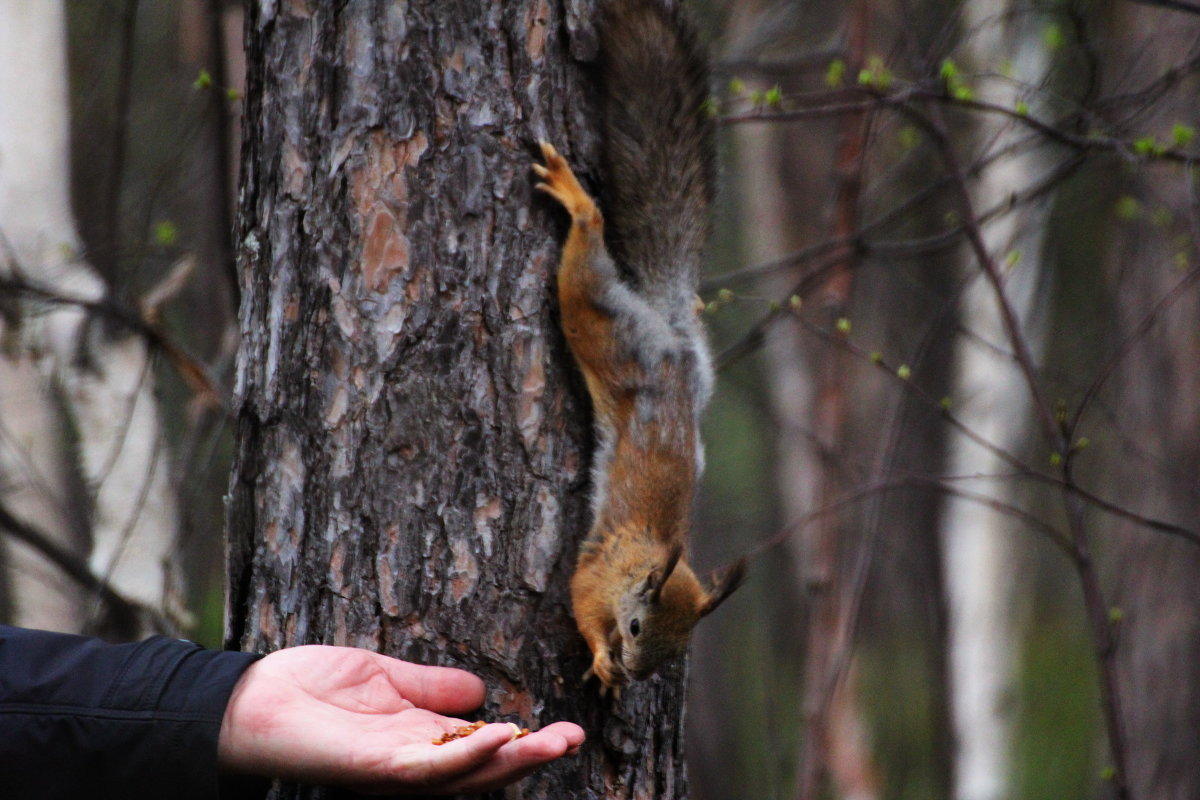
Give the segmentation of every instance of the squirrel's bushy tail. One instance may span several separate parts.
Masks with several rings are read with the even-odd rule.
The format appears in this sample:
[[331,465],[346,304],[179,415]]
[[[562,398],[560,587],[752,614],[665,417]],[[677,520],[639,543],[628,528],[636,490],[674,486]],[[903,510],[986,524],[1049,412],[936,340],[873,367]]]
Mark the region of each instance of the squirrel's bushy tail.
[[608,196],[605,211],[611,248],[618,263],[626,267],[650,301],[676,308],[682,302],[691,310],[702,252],[709,232],[709,213],[716,185],[715,124],[708,106],[709,82],[707,61],[694,30],[675,0],[602,0],[600,24],[601,69]]

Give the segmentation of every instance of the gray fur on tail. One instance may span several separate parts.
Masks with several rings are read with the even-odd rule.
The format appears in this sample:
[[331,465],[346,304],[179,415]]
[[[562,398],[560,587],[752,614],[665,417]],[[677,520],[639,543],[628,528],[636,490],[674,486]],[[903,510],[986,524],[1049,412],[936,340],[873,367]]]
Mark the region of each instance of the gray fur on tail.
[[660,0],[601,0],[600,35],[607,190],[605,213],[611,251],[650,303],[675,320],[692,310],[702,252],[709,233],[709,211],[716,190],[715,123],[708,109],[709,82],[707,61],[691,23],[676,3],[669,8]]

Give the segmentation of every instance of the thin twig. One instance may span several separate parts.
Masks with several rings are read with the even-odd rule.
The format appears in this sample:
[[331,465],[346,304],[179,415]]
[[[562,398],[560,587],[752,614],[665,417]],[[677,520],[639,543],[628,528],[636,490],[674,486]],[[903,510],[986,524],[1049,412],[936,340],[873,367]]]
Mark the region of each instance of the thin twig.
[[968,242],[984,275],[993,288],[998,309],[1013,350],[1013,357],[1025,381],[1045,438],[1053,451],[1063,453],[1066,448],[1065,439],[1038,379],[1034,359],[1021,329],[1020,323],[1004,289],[1004,280],[1001,272],[983,239],[982,229],[968,187],[965,173],[938,109],[934,107],[928,116],[910,108],[905,112],[934,138],[949,173],[953,177],[952,186],[957,199]]
[[18,518],[0,501],[0,528],[6,530],[15,538],[29,545],[60,569],[86,591],[93,594],[119,617],[134,619],[145,610],[121,596],[105,581],[93,574],[84,560],[67,550],[38,528]]
[[139,313],[107,296],[101,299],[91,299],[68,294],[20,276],[20,270],[14,270],[15,275],[0,275],[0,289],[14,294],[22,293],[48,303],[76,306],[100,315],[119,324],[140,337],[155,351],[161,352],[191,390],[208,406],[228,413],[227,404],[217,389],[205,366],[164,333],[158,326],[149,322]]
[[1022,522],[1032,531],[1039,533],[1061,550],[1070,555],[1071,542],[1068,534],[1056,528],[1030,512],[986,494],[973,492],[950,485],[944,476],[905,475],[871,481],[845,493],[782,527],[776,533],[761,541],[746,554],[750,558],[756,558],[785,543],[805,528],[826,516],[843,512],[847,508],[872,499],[880,495],[902,490],[922,489],[960,498],[985,506]]
[[1200,6],[1180,0],[1129,0],[1132,2],[1139,3],[1144,5],[1157,6],[1172,10],[1180,11],[1193,14],[1200,14]]
[[1133,349],[1161,320],[1165,311],[1184,295],[1187,290],[1200,278],[1200,265],[1189,270],[1142,318],[1134,327],[1100,369],[1085,391],[1068,426],[1068,430],[1074,435],[1081,423],[1083,417],[1098,395],[1103,386]]
[[[1069,488],[1073,485],[1067,442],[1064,431],[1058,424],[1037,378],[1035,364],[1015,313],[1004,291],[1004,283],[999,269],[983,240],[982,232],[975,214],[963,171],[937,107],[927,116],[908,108],[909,116],[920,123],[937,141],[948,171],[955,177],[954,186],[971,246],[984,274],[993,287],[996,299],[1016,362],[1025,380],[1046,441],[1063,459],[1063,478]],[[1115,769],[1113,784],[1119,800],[1129,800],[1130,794],[1125,759],[1127,747],[1123,723],[1121,695],[1115,671],[1115,649],[1106,607],[1089,549],[1089,539],[1083,520],[1083,504],[1078,496],[1068,490],[1063,493],[1071,535],[1072,560],[1080,580],[1100,668],[1102,705]]]
[[[1065,490],[1063,496],[1071,537],[1071,558],[1081,585],[1085,610],[1092,634],[1100,675],[1102,707],[1114,768],[1112,783],[1118,800],[1132,800],[1127,767],[1127,738],[1125,730],[1122,697],[1115,663],[1116,647],[1108,605],[1105,601],[1091,553],[1089,539],[1084,523],[1084,507],[1079,496]],[[1071,460],[1064,463],[1064,479],[1070,486],[1073,482]]]

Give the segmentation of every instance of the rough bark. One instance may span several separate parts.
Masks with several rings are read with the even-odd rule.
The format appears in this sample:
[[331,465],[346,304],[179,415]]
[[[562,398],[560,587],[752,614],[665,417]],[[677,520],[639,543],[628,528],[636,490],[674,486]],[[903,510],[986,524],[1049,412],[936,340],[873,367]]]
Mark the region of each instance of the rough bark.
[[535,140],[548,137],[577,165],[597,164],[595,126],[588,118],[590,84],[577,62],[595,56],[589,9],[536,0],[488,4],[425,0],[407,3],[258,3],[247,9],[248,68],[239,233],[243,341],[236,392],[237,446],[229,503],[228,644],[264,651],[313,641],[361,646],[418,662],[463,667],[482,676],[490,689],[481,717],[536,727],[557,719],[577,720],[590,735],[583,752],[531,776],[507,797],[681,797],[686,789],[682,750],[682,664],[626,692],[619,703],[600,702],[595,685],[580,681],[590,659],[570,617],[566,587],[587,521],[588,408],[559,331],[551,286],[564,222],[532,189],[529,166]]

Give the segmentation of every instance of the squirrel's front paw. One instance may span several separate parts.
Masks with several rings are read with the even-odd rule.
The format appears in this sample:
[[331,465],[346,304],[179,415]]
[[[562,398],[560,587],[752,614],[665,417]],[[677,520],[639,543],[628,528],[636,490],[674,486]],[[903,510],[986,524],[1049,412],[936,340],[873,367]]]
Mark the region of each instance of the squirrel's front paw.
[[534,172],[543,180],[536,184],[535,188],[553,197],[575,218],[590,217],[599,213],[593,201],[581,186],[564,158],[546,141],[539,142],[546,165],[532,164]]
[[585,681],[594,675],[601,683],[601,694],[604,695],[611,690],[615,697],[619,698],[621,690],[626,681],[625,672],[621,666],[612,661],[607,649],[601,649],[594,654],[592,665],[583,676]]
[[605,687],[612,687],[621,683],[621,674],[619,669],[611,660],[606,652],[600,652],[595,655],[591,669],[592,673],[598,678]]

